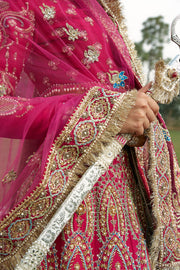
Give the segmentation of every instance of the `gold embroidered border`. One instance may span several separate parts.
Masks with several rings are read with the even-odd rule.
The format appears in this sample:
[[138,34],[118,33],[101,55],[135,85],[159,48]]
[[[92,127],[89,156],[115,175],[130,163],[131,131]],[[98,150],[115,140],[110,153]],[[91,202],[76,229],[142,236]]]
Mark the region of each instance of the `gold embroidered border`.
[[[163,217],[162,208],[161,206],[162,202],[160,201],[158,184],[159,178],[156,171],[158,162],[156,155],[155,146],[155,140],[156,140],[155,136],[159,136],[155,134],[154,127],[158,125],[158,127],[161,131],[162,128],[158,122],[157,122],[152,125],[149,136],[150,142],[149,148],[151,149],[150,156],[150,166],[149,170],[148,175],[152,189],[152,195],[153,193],[152,202],[152,210],[156,219],[156,227],[153,234],[152,238],[152,242],[150,250],[150,254],[152,269],[164,269],[164,267],[171,267],[167,269],[174,269],[175,265],[179,265],[180,263],[176,262],[169,263],[163,264],[164,253],[164,245],[165,247],[164,238],[164,233],[167,228],[168,224],[167,225],[162,223]],[[170,163],[168,147],[167,148],[166,142],[163,136],[163,131],[161,136],[165,149],[163,149],[165,159],[166,174],[168,181],[169,187],[170,185],[169,191],[166,195],[166,197],[169,210],[167,214],[170,215],[170,223],[173,230],[176,236],[178,242],[179,235],[178,231],[172,203],[173,203],[172,199],[171,178]],[[175,244],[172,249],[174,248]]]
[[[71,172],[67,186],[64,190],[56,200],[54,204],[48,212],[44,216],[40,218],[40,221],[37,225],[30,233],[21,243],[18,247],[13,250],[10,256],[8,256],[2,260],[2,265],[6,265],[6,269],[10,269],[15,266],[22,256],[35,240],[42,231],[57,209],[60,204],[62,203],[79,179],[80,175],[82,175],[87,169],[87,164],[90,165],[96,160],[97,156],[97,152],[100,153],[104,145],[111,141],[112,137],[116,135],[120,130],[123,124],[126,119],[130,109],[134,104],[137,91],[135,90],[122,95],[114,101],[115,103],[102,129],[97,136],[94,141],[90,146],[87,152],[84,153],[78,161]],[[10,225],[15,219],[19,217],[20,213],[24,212],[24,209],[30,207],[31,202],[37,200],[37,199],[45,189],[47,185],[51,170],[52,170],[53,162],[56,152],[60,147],[77,123],[80,117],[87,107],[94,95],[98,91],[99,87],[93,87],[89,92],[83,99],[76,111],[72,116],[68,124],[64,129],[60,135],[56,140],[50,152],[45,171],[44,177],[41,183],[32,194],[11,212],[1,223],[1,230]]]

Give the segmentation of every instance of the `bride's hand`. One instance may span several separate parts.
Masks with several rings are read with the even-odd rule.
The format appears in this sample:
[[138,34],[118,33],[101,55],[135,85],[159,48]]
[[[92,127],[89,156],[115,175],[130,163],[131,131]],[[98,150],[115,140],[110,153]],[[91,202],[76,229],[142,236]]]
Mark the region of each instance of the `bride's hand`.
[[148,83],[147,85],[140,89],[137,93],[136,101],[135,106],[131,109],[127,119],[122,128],[120,132],[121,134],[128,133],[133,134],[137,136],[143,135],[145,129],[149,128],[151,122],[155,120],[157,115],[159,111],[159,107],[157,103],[149,96],[145,93],[151,88],[151,83]]

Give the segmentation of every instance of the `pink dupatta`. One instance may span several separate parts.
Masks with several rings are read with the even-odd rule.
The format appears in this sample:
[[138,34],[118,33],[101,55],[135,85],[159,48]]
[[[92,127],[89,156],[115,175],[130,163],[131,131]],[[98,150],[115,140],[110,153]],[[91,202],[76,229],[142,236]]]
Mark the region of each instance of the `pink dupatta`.
[[[16,0],[16,2],[10,0],[0,1],[1,35],[1,71],[0,124],[1,165],[0,197],[1,228],[5,233],[2,238],[5,244],[1,253],[2,265],[15,265],[24,252],[38,236],[53,214],[86,169],[95,160],[89,155],[88,165],[86,149],[91,149],[94,155],[101,151],[101,142],[106,143],[113,137],[117,135],[134,103],[135,93],[128,90],[141,88],[139,81],[136,77],[131,65],[133,58],[129,53],[123,37],[118,33],[117,28],[104,11],[102,7],[94,0],[68,1],[55,1],[47,0],[45,4],[41,0],[31,1]],[[178,203],[177,194],[177,185],[173,184],[175,199]],[[168,143],[172,165],[174,161],[170,143]],[[146,178],[142,176],[148,193],[149,191]],[[105,103],[100,104],[99,99]],[[100,149],[95,153],[95,149]],[[24,229],[22,233],[22,225]]]

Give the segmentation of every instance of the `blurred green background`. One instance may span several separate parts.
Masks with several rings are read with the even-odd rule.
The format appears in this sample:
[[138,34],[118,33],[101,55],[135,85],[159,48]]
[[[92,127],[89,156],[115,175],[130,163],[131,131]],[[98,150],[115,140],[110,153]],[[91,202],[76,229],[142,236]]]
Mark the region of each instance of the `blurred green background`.
[[174,146],[178,161],[178,162],[180,166],[180,130],[169,130],[170,132],[171,138]]

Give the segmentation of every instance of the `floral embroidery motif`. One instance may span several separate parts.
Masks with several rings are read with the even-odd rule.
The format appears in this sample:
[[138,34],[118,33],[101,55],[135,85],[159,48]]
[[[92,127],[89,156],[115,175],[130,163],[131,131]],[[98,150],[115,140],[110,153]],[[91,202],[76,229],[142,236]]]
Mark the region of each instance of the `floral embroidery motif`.
[[[3,97],[5,98],[0,97],[0,116],[4,116],[11,115],[17,112],[16,117],[21,117],[23,116],[34,107],[32,105],[28,104],[28,102],[22,98],[20,98],[16,100],[14,100],[9,97]],[[27,106],[24,106],[24,102],[25,104]],[[21,101],[21,103],[19,102],[17,101]]]
[[74,137],[75,135],[75,141],[77,145],[85,145],[90,143],[94,140],[97,133],[97,130],[95,125],[93,121],[89,120],[90,121],[84,121],[79,123],[76,127]]
[[109,67],[109,69],[112,69],[113,65],[113,62],[111,58],[108,58],[106,62]]
[[13,249],[13,245],[11,240],[9,239],[0,238],[0,255],[4,255],[5,256],[11,253]]
[[73,15],[77,15],[77,11],[76,13],[75,7],[71,7],[73,8],[69,8],[66,12],[68,14]]
[[64,190],[66,182],[66,177],[63,171],[63,170],[58,169],[60,170],[55,170],[51,175],[49,179],[49,181],[48,185],[50,194],[52,197],[56,196],[61,193],[62,193],[63,189]]
[[3,96],[7,94],[7,87],[3,84],[1,84],[0,87],[0,96]]
[[[14,11],[10,8],[10,10],[6,10],[9,8],[9,3],[4,1],[0,1],[1,20],[0,25],[1,25],[0,36],[0,43],[1,49],[4,48],[1,52],[3,61],[1,66],[3,67],[0,73],[0,96],[9,95],[13,95],[14,90],[20,76],[19,69],[16,68],[17,64],[13,62],[16,61],[18,56],[18,53],[14,51],[14,44],[21,44],[23,39],[23,47],[27,49],[29,45],[28,41],[28,37],[31,37],[34,29],[34,16],[33,12],[29,10],[29,4],[26,2],[24,7],[18,12]],[[24,52],[19,59],[19,66],[24,65]],[[13,68],[8,68],[11,66]]]
[[98,72],[97,75],[98,80],[99,79],[101,83],[105,83],[106,79],[106,73],[102,72]]
[[15,100],[13,100],[8,97],[4,98],[6,97],[2,98],[4,99],[0,99],[0,115],[3,116],[14,114],[18,108],[19,107],[21,106],[20,103]]
[[51,61],[48,62],[48,66],[51,67],[52,70],[57,70],[58,68],[58,63],[55,62],[51,60]]
[[60,268],[61,269],[92,269],[91,267],[93,260],[93,258],[91,250],[89,244],[86,239],[83,235],[77,233],[71,237],[69,243],[67,243],[67,247],[64,249],[61,263]]
[[66,146],[62,147],[62,149],[58,149],[56,157],[59,167],[66,167],[64,168],[68,167],[73,164],[78,160],[79,154],[79,148],[76,146]]
[[78,74],[79,73],[75,70],[70,71],[72,70],[68,71],[67,70],[66,74],[69,79],[69,80],[74,81],[76,78]]
[[50,86],[50,81],[49,77],[45,76],[46,77],[43,77],[42,83],[45,85]]
[[62,48],[62,52],[68,54],[66,55],[70,56],[74,53],[71,52],[76,48],[71,44],[70,44],[68,45],[67,45]]
[[65,28],[63,28],[63,29],[69,37],[68,36],[68,40],[76,41],[74,40],[78,39],[79,34],[79,30],[74,28],[70,25],[67,23],[66,24],[66,28],[67,26],[68,30]]
[[87,40],[87,35],[86,31],[80,31],[67,23],[66,24],[67,29],[64,27],[63,29],[66,33],[68,36],[68,40],[70,40],[74,41],[80,37],[81,37],[85,40]]
[[[24,116],[26,114],[31,110],[33,109],[33,106],[31,105],[27,105],[25,109],[26,110],[19,111],[17,115],[15,116],[18,117],[19,117],[19,118]],[[23,110],[23,107],[22,108]]]
[[90,23],[91,27],[92,25],[93,27],[94,23],[93,19],[89,17],[85,17],[85,21]]
[[56,7],[51,6],[53,7],[48,6],[43,3],[43,7],[41,6],[38,7],[41,9],[41,10],[44,16],[44,20],[49,20],[54,18],[56,13],[55,8]]
[[170,134],[169,136],[168,130],[163,129],[162,131],[164,136],[165,140],[169,142],[171,141]]
[[68,2],[68,7],[66,11],[67,14],[73,15],[77,15],[76,9],[76,5],[69,3]]
[[40,266],[38,266],[37,270],[58,270],[59,268],[58,258],[56,246],[54,243],[51,248],[50,249],[50,250],[47,255],[44,259]]
[[110,83],[113,84],[113,88],[115,88],[119,89],[121,87],[125,87],[125,80],[129,78],[128,77],[124,75],[124,71],[122,71],[119,73],[120,72],[115,70],[113,71],[110,70],[110,73],[108,73]]
[[52,32],[52,36],[56,36],[61,37],[64,35],[64,30],[60,27],[53,30],[55,31]]
[[41,217],[46,214],[52,205],[52,198],[50,197],[44,197],[46,198],[41,198],[35,201],[33,201],[29,208],[29,217],[32,219]]
[[9,172],[4,176],[4,178],[2,180],[3,183],[7,183],[11,182],[15,180],[17,176],[16,172],[13,170]]
[[105,98],[95,98],[90,104],[88,110],[90,116],[96,123],[96,121],[100,121],[105,120],[108,116],[110,112],[110,105],[107,99]]
[[32,228],[32,221],[29,219],[20,219],[22,220],[17,220],[9,226],[8,231],[8,235],[11,240],[19,240],[24,238],[28,235]]
[[102,48],[101,44],[97,43],[93,45],[89,45],[88,48],[88,50],[85,50],[84,54],[85,58],[84,60],[83,58],[83,62],[87,68],[90,68],[90,65],[88,64],[92,63],[97,62],[99,61],[100,51]]
[[0,4],[0,10],[2,11],[3,10],[7,10],[9,7],[9,3],[5,1],[1,1]]

